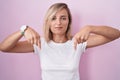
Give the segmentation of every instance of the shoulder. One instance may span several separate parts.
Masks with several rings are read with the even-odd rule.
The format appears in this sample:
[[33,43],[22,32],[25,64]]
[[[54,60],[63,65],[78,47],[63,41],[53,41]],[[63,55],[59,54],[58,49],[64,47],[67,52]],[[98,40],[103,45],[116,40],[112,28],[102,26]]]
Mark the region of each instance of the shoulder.
[[[76,49],[81,51],[84,52],[86,52],[84,51],[88,48],[87,47],[88,42],[84,42],[77,44]],[[72,42],[74,47],[75,47],[74,40],[72,37]]]

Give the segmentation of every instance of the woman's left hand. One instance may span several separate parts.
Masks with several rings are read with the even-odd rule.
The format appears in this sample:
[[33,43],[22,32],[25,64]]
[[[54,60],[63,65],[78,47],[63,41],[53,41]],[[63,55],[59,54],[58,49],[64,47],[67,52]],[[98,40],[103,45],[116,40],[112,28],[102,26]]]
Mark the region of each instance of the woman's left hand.
[[73,38],[74,40],[74,45],[76,49],[77,44],[85,42],[89,37],[91,29],[90,26],[87,26],[83,27],[78,33],[77,32]]

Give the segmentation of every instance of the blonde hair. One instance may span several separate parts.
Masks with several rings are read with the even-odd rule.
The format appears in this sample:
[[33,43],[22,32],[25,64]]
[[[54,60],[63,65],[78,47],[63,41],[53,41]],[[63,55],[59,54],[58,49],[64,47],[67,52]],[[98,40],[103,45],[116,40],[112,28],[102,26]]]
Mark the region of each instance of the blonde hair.
[[45,16],[44,21],[44,26],[43,24],[44,30],[44,36],[46,41],[48,42],[53,39],[52,32],[50,30],[50,22],[52,17],[59,11],[63,9],[67,9],[66,10],[68,14],[69,21],[68,26],[66,33],[66,35],[67,39],[71,39],[71,28],[72,18],[71,13],[67,5],[68,4],[62,3],[56,3],[52,5],[48,10]]

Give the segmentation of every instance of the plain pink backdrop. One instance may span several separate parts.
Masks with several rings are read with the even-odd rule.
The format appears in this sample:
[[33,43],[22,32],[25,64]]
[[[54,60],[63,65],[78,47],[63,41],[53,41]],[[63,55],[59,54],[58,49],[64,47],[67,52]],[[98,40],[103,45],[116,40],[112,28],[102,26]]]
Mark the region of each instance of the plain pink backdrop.
[[[63,2],[67,3],[72,13],[73,17],[73,31],[72,33],[74,34],[79,31],[79,29],[85,25],[89,24],[100,25],[106,25],[111,26],[115,28],[120,29],[120,1],[118,0],[58,0],[30,0],[1,0],[0,3],[0,42],[7,36],[12,33],[18,30],[19,30],[20,26],[24,24],[26,24],[32,27],[38,32],[42,35],[43,34],[42,30],[43,20],[45,14],[50,5],[57,2]],[[120,39],[118,39],[112,42],[98,47],[89,49],[81,56],[80,69],[81,80],[120,80]],[[26,54],[19,54],[10,53],[12,54],[0,52],[0,80],[40,80],[40,68],[39,59],[37,55],[30,53],[31,54],[24,53]]]

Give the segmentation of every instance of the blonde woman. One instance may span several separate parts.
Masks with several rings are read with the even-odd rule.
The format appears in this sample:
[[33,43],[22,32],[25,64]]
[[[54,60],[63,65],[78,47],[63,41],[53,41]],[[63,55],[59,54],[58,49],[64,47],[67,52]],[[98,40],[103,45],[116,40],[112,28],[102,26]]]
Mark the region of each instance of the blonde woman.
[[[72,19],[70,11],[66,3],[56,3],[52,5],[47,12],[44,23],[44,37],[40,37],[38,33],[35,30],[30,27],[25,25],[21,27],[21,30],[14,33],[9,36],[4,40],[0,44],[0,50],[5,52],[20,53],[34,52],[38,54],[40,58],[41,67],[42,73],[42,80],[80,80],[79,71],[79,67],[80,57],[83,52],[88,48],[89,48],[101,45],[107,43],[116,39],[120,37],[120,31],[114,28],[106,26],[98,26],[88,25],[84,27],[77,33],[72,37],[71,34],[71,27]],[[24,36],[26,39],[26,41],[18,41]]]

